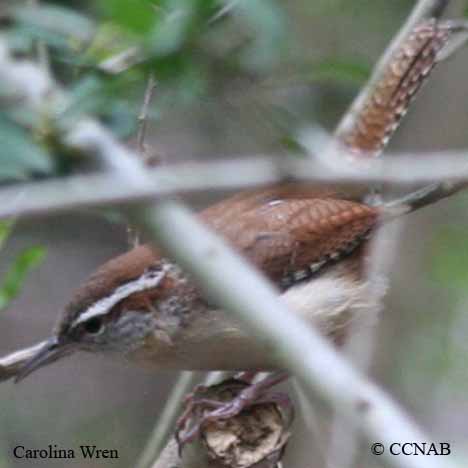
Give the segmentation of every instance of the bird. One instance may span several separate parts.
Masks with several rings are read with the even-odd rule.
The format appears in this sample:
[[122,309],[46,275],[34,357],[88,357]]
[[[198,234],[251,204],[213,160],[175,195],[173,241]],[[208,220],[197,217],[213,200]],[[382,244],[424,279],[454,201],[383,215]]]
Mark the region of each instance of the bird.
[[[78,288],[61,315],[49,339],[28,349],[13,353],[0,361],[0,381],[14,377],[18,382],[34,371],[77,351],[122,355],[137,364],[156,369],[245,370],[256,371],[276,369],[279,365],[272,360],[265,343],[260,343],[239,323],[204,296],[196,282],[156,246],[144,244],[106,262]],[[372,205],[336,186],[318,187],[305,183],[288,182],[238,193],[207,208],[198,215],[201,221],[225,239],[232,248],[246,259],[272,282],[289,310],[317,328],[338,345],[343,342],[350,324],[357,312],[379,298],[369,293],[365,264],[370,239],[387,214],[383,205]],[[431,20],[417,26],[398,50],[356,120],[356,125],[340,137],[342,143],[358,156],[373,157],[380,154],[408,108],[417,91],[428,77],[451,33],[450,23]]]

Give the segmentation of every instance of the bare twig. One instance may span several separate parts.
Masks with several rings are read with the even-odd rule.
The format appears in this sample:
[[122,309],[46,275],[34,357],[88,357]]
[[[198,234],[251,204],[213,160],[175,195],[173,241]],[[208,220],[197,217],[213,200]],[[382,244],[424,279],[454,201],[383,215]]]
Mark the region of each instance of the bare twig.
[[142,49],[136,46],[132,46],[127,49],[109,57],[98,64],[98,68],[103,71],[112,74],[117,75],[138,64],[145,60],[144,53]]
[[[148,78],[141,109],[138,118],[137,147],[139,153],[143,159],[143,162],[146,163],[147,157],[147,152],[145,143],[148,120],[148,112],[153,96],[156,83],[153,72],[150,72]],[[129,224],[127,227],[127,235],[129,243],[133,248],[140,244],[140,234],[136,228]]]
[[137,468],[149,468],[160,455],[163,448],[170,437],[170,433],[174,430],[174,425],[183,402],[183,397],[185,396],[196,381],[196,373],[192,372],[182,372],[174,386],[161,414],[157,424],[149,438],[144,450],[137,464]]
[[406,213],[411,212],[449,197],[464,189],[468,188],[468,181],[454,181],[448,180],[446,181],[432,184],[401,197],[386,203],[387,208],[391,209],[395,208],[399,212]]
[[181,468],[181,462],[177,443],[173,437],[165,447],[157,461],[154,464],[152,468]]
[[450,22],[453,33],[453,37],[443,49],[439,53],[437,59],[439,62],[450,58],[461,48],[465,46],[468,39],[468,22],[464,21],[452,21]]
[[[160,466],[166,468],[177,466],[174,464],[167,464],[167,455],[171,454],[172,461],[182,464],[184,462],[179,457],[178,451],[174,444],[174,439],[168,435],[171,431],[176,429],[174,423],[181,407],[183,403],[184,398],[194,383],[194,378],[189,378],[187,374],[191,374],[195,377],[194,372],[182,372],[166,404],[161,417],[156,424],[152,434],[149,438],[145,449],[138,463],[137,468],[143,468]],[[215,371],[208,372],[203,382],[204,385],[208,386],[219,382],[227,377],[228,372],[222,372]],[[170,449],[174,447],[174,452]],[[199,458],[203,454],[198,454]]]
[[139,125],[137,137],[137,141],[138,149],[142,155],[146,155],[145,142],[148,119],[148,115],[149,109],[153,96],[156,85],[156,81],[153,72],[150,72],[148,78],[144,96],[143,104],[140,113],[138,117],[138,125]]
[[297,412],[304,423],[307,434],[307,447],[309,453],[314,453],[314,458],[317,462],[314,466],[326,468],[341,468],[327,465],[327,433],[324,429],[322,414],[324,408],[319,401],[312,403],[297,379],[293,378],[291,384],[296,396],[298,408]]
[[235,8],[239,5],[238,4],[243,0],[227,0],[229,1],[225,1],[223,6],[219,8],[219,10],[213,15],[211,17],[206,24],[210,25],[214,23],[228,14]]
[[[158,459],[151,468],[226,468],[226,466],[230,466],[239,468],[243,466],[248,466],[247,462],[253,458],[252,451],[256,451],[250,435],[241,445],[233,444],[235,452],[240,454],[240,463],[236,463],[233,459],[232,463],[227,463],[212,453],[208,454],[208,450],[213,450],[213,439],[212,437],[204,443],[199,440],[185,447],[180,457],[177,444],[174,438],[170,439]],[[280,453],[273,457],[267,457],[255,464],[255,468],[273,468],[278,466],[276,460]],[[265,414],[255,412],[255,420],[254,424],[258,424],[258,417],[265,422]],[[215,438],[217,442],[223,442],[218,433]],[[238,423],[242,424],[242,418],[235,418]],[[244,424],[246,428],[251,427],[252,421],[248,424]],[[265,441],[262,445],[268,447],[269,442]],[[229,441],[237,433],[237,431],[229,437]],[[245,455],[241,454],[243,450],[247,453]],[[281,427],[275,427],[276,430],[281,429]],[[272,438],[268,432],[268,439]],[[259,454],[262,447],[258,447]],[[242,430],[242,427],[236,428]]]

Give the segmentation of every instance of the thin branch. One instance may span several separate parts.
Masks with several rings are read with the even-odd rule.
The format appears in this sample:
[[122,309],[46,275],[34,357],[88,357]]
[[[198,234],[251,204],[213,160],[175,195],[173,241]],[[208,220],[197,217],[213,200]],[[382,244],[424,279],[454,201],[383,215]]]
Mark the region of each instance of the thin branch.
[[[171,460],[180,462],[178,452],[178,450],[170,450],[174,443],[173,439],[170,435],[171,431],[175,431],[175,423],[184,399],[195,382],[197,373],[192,372],[182,371],[166,403],[161,416],[157,422],[153,431],[148,440],[145,448],[137,464],[137,468],[148,468],[152,466],[166,466],[169,468],[176,465],[166,465],[166,455],[171,452]],[[208,372],[204,380],[203,384],[207,386],[218,383],[226,377],[227,372],[222,372],[215,371]]]
[[[181,468],[181,463],[178,448],[177,442],[172,438],[165,447],[157,461],[154,463],[153,468]],[[201,464],[197,466],[202,466]]]
[[140,47],[132,46],[125,50],[109,57],[98,64],[98,69],[110,74],[117,75],[145,61],[144,51]]
[[147,154],[146,153],[145,148],[145,141],[147,128],[149,107],[153,98],[154,92],[156,85],[156,81],[153,72],[150,72],[148,78],[144,96],[143,104],[140,113],[138,117],[138,126],[137,143],[139,152],[143,155]]
[[229,14],[233,9],[235,9],[242,0],[228,0],[230,1],[225,1],[223,6],[219,8],[219,10],[213,15],[211,17],[206,24],[210,25]]
[[[191,443],[185,446],[179,459],[177,453],[172,452],[170,459],[179,466],[186,468],[192,465],[193,457],[198,461],[197,468],[201,466],[240,468],[244,466],[253,466],[260,468],[275,468],[278,460],[282,458],[285,446],[290,436],[290,419],[288,414],[282,410],[279,404],[265,402],[255,404],[228,420],[214,421],[200,428],[200,436]],[[232,379],[228,379],[200,390],[208,400],[222,401],[236,394],[248,384]],[[169,468],[167,463],[168,456],[174,443],[172,437],[154,465]],[[202,413],[204,408],[199,408]]]
[[[309,453],[314,453],[315,466],[326,468],[342,468],[333,466],[327,465],[327,434],[324,428],[322,412],[324,408],[319,401],[312,403],[297,379],[293,378],[291,384],[295,394],[299,411],[297,411],[304,423],[307,440],[307,446]],[[301,432],[300,437],[305,437]]]
[[[147,161],[147,152],[145,142],[147,130],[149,108],[152,100],[156,83],[153,72],[150,71],[147,82],[142,105],[138,118],[137,147],[139,153],[145,164]],[[129,224],[127,227],[127,235],[130,246],[135,247],[140,244],[140,234],[136,228]]]
[[183,403],[183,398],[194,384],[196,380],[196,372],[182,372],[175,384],[160,416],[158,422],[149,438],[144,450],[137,464],[137,468],[149,468],[160,455],[171,434],[174,429],[174,425]]
[[404,196],[385,203],[386,208],[390,210],[395,209],[397,214],[404,213],[408,213],[432,204],[449,197],[468,187],[468,181],[452,181],[449,180],[432,184],[410,193]]

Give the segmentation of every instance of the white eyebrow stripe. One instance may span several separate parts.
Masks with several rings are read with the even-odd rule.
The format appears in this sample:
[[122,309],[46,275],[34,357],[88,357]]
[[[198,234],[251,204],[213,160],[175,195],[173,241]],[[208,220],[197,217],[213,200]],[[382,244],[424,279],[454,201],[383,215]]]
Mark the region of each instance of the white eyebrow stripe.
[[76,319],[72,324],[73,327],[94,317],[104,315],[110,311],[113,306],[130,295],[134,293],[143,291],[147,289],[153,288],[159,284],[166,274],[169,268],[166,264],[159,272],[149,271],[145,273],[137,279],[127,283],[117,288],[111,295],[99,300],[91,306]]

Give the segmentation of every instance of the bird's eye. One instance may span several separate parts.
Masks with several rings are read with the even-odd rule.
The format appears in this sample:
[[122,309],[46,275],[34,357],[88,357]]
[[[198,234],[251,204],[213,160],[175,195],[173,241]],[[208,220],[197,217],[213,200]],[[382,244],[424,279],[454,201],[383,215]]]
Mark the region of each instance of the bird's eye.
[[102,329],[103,325],[103,321],[101,317],[95,317],[86,321],[83,326],[86,332],[90,334],[95,334],[99,333]]

